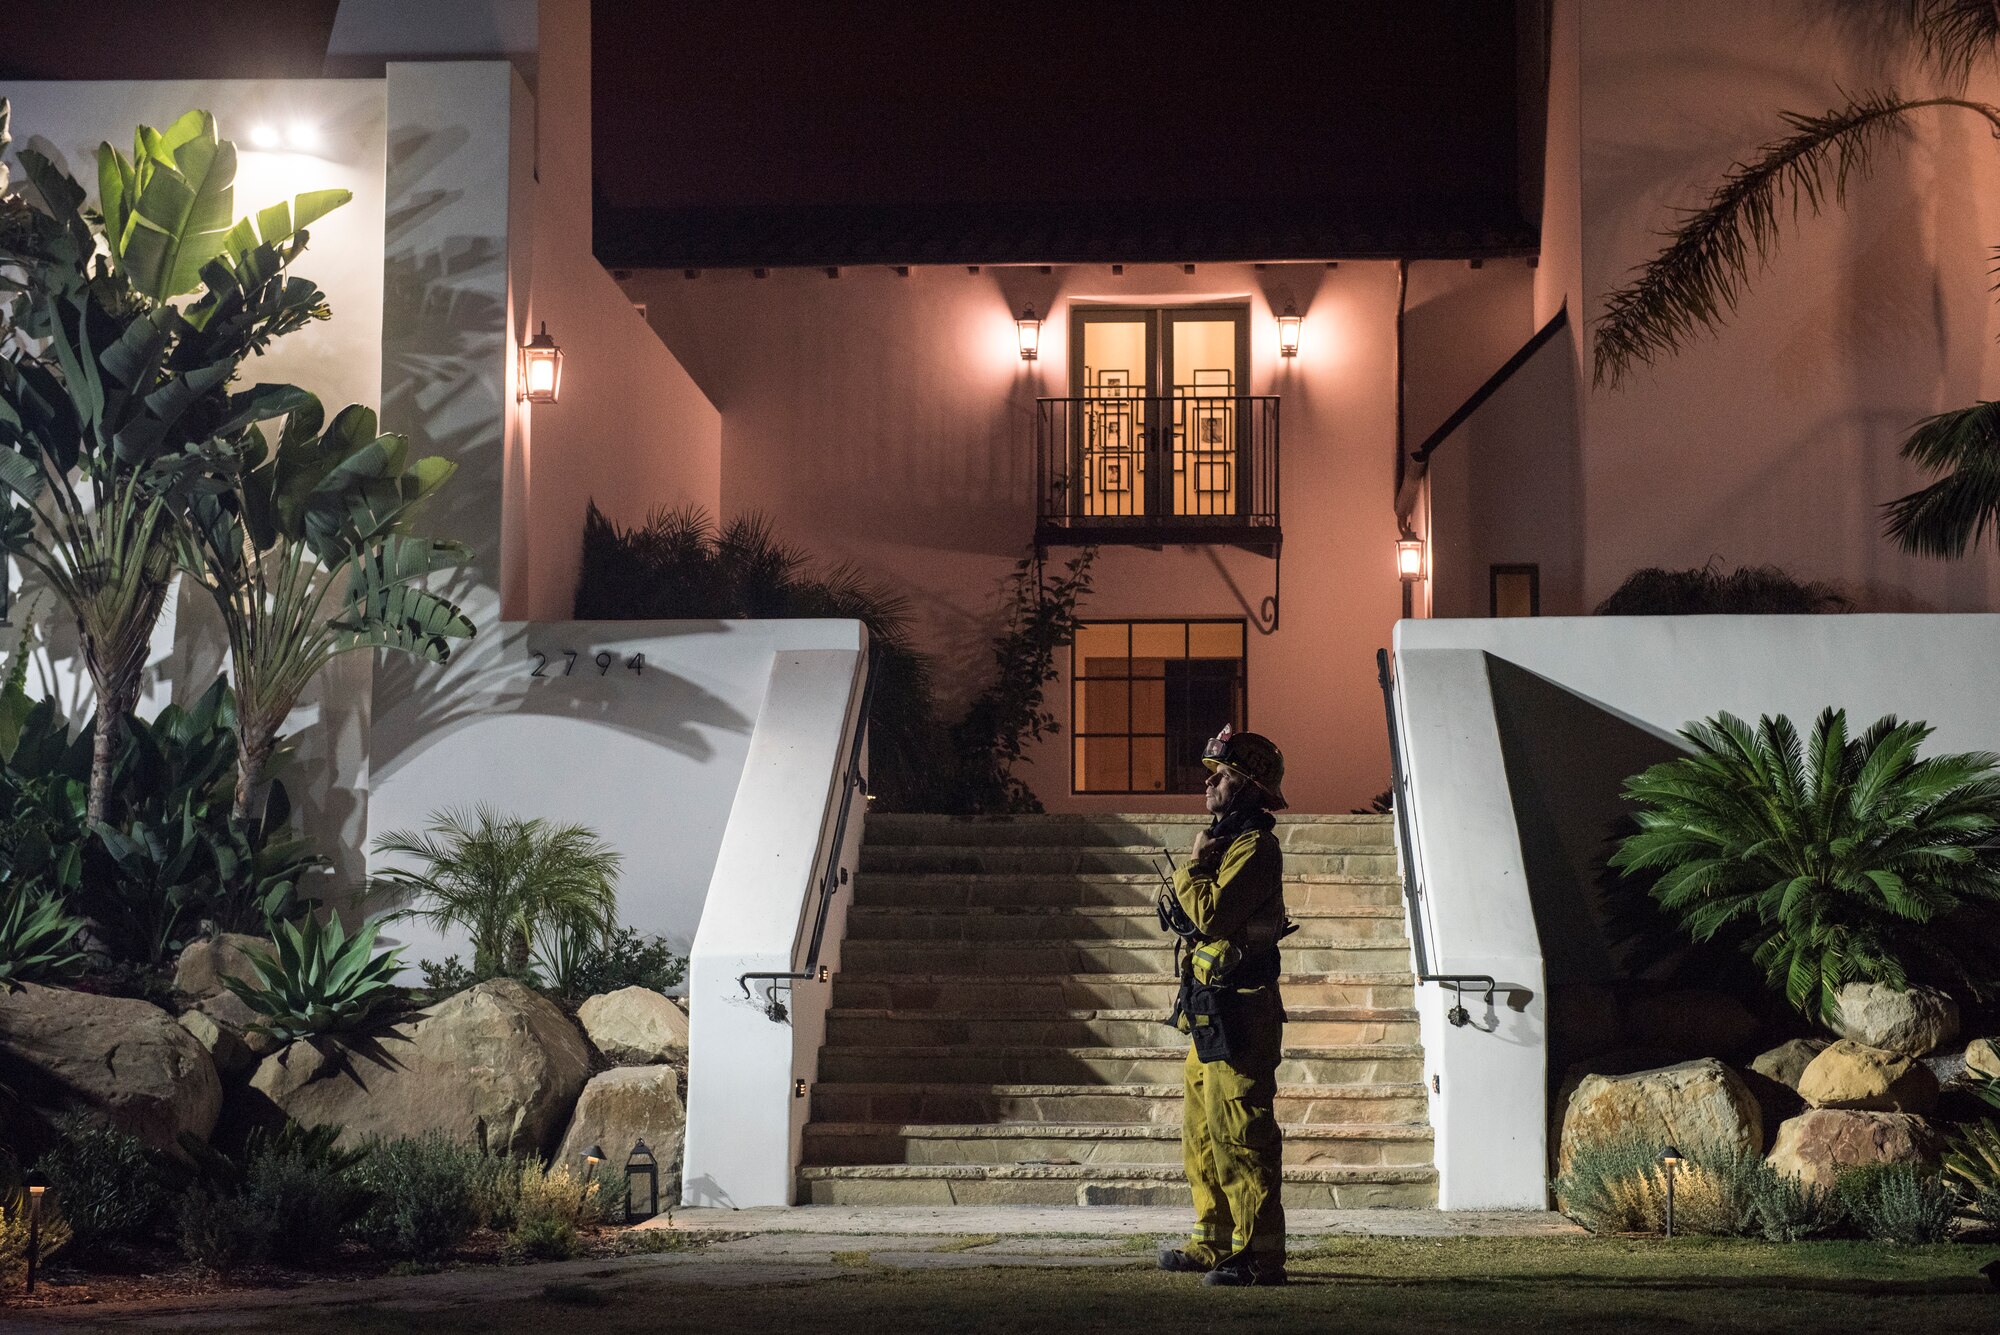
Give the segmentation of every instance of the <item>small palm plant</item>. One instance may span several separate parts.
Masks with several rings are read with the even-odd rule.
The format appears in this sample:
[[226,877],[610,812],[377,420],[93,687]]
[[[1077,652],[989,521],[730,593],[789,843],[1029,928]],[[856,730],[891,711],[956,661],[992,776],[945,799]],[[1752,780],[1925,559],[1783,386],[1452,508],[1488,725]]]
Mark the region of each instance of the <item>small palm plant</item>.
[[560,959],[569,941],[604,941],[616,926],[616,880],[622,857],[585,826],[503,816],[482,805],[471,811],[434,812],[425,831],[393,831],[376,840],[376,853],[415,859],[422,869],[391,868],[379,877],[386,889],[411,897],[410,913],[438,928],[465,930],[471,939],[476,977],[529,976],[535,954]]
[[2000,866],[1986,847],[2000,829],[2000,757],[1980,752],[1919,758],[1917,749],[1933,729],[1889,716],[1850,740],[1843,710],[1822,712],[1805,746],[1787,717],[1763,717],[1755,730],[1726,712],[1682,731],[1696,754],[1651,767],[1625,784],[1640,832],[1622,840],[1610,863],[1627,872],[1658,871],[1652,895],[1696,940],[1729,939],[1748,951],[1771,985],[1808,1016],[1830,1016],[1840,987],[1863,980],[1900,988],[1922,980],[1984,993],[1995,967],[1961,929],[1972,917],[1992,918],[2000,902]]
[[0,992],[12,992],[25,983],[54,982],[80,969],[86,960],[79,938],[85,925],[82,919],[67,914],[57,895],[17,883],[0,883]]
[[335,915],[324,922],[310,915],[301,923],[279,923],[273,929],[274,954],[246,952],[246,959],[258,977],[253,982],[225,976],[222,983],[258,1015],[251,1027],[286,1043],[306,1036],[363,1030],[387,1008],[400,1004],[407,994],[393,982],[400,968],[397,949],[375,954],[374,946],[379,924],[369,924],[350,938]]

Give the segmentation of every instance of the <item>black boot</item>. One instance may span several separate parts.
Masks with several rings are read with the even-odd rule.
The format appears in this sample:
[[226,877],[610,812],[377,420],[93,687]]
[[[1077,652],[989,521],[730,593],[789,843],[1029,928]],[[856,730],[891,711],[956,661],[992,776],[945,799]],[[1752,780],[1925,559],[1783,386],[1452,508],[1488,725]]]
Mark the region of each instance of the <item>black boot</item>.
[[1172,1272],[1202,1273],[1208,1271],[1210,1267],[1202,1260],[1187,1251],[1162,1244],[1157,1251],[1157,1264],[1159,1269]]
[[1223,1286],[1232,1287],[1285,1285],[1288,1281],[1283,1259],[1259,1260],[1239,1257],[1223,1262],[1204,1276],[1202,1282],[1206,1286]]

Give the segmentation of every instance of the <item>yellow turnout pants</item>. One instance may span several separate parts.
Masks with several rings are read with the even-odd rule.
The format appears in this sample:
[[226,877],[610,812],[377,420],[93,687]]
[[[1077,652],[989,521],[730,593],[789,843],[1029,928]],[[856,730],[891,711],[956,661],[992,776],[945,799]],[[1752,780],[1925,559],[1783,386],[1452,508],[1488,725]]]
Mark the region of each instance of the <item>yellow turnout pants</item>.
[[1268,1053],[1260,1050],[1230,1062],[1200,1063],[1191,1047],[1184,1070],[1185,1089],[1182,1140],[1185,1171],[1193,1196],[1195,1221],[1189,1253],[1212,1266],[1233,1257],[1283,1261],[1286,1229],[1282,1200],[1282,1137],[1274,1112],[1279,1031],[1274,1024]]

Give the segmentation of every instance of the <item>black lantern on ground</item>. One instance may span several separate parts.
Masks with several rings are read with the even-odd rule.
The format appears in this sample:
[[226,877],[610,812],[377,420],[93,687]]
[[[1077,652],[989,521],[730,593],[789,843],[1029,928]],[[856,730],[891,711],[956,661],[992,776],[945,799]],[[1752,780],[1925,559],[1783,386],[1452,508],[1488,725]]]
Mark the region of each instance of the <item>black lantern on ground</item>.
[[[635,1144],[626,1164],[627,1196],[624,1221],[629,1225],[652,1218],[659,1213],[658,1190],[658,1166],[655,1156],[642,1138]],[[638,1203],[643,1200],[643,1207]]]
[[48,1188],[47,1176],[38,1171],[30,1171],[22,1179],[28,1203],[29,1235],[25,1261],[25,1291],[30,1293],[34,1292],[39,1258],[39,1219],[43,1198]]
[[1673,1237],[1675,1178],[1679,1167],[1683,1161],[1682,1153],[1672,1144],[1662,1151],[1659,1161],[1665,1172],[1666,1197],[1665,1204],[1665,1238]]

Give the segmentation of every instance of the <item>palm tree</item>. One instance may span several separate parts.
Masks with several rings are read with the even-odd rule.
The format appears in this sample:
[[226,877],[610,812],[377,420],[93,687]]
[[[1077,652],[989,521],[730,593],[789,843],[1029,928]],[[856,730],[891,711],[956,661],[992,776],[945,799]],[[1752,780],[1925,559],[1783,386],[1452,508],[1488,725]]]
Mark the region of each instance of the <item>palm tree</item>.
[[[1702,207],[1683,214],[1666,232],[1668,243],[1627,285],[1609,294],[1595,332],[1594,377],[1599,385],[1614,385],[1635,367],[1674,354],[1697,336],[1713,333],[1729,320],[1754,274],[1773,257],[1786,222],[1844,203],[1848,186],[1869,173],[1875,154],[1919,117],[1937,111],[1971,114],[2000,135],[2000,107],[1960,96],[1974,65],[2000,51],[2000,7],[1991,0],[1901,0],[1893,9],[1947,89],[1943,95],[1912,98],[1890,91],[1852,96],[1844,106],[1819,114],[1780,113],[1789,130],[1729,169]],[[1901,447],[1901,455],[1939,477],[1935,483],[1885,504],[1885,530],[1906,552],[1956,559],[1991,530],[2000,536],[2000,403],[1984,401],[1918,422]]]
[[[21,559],[74,617],[98,705],[88,809],[92,822],[105,819],[112,764],[141,686],[147,651],[175,566],[175,525],[192,495],[228,476],[259,422],[281,416],[303,402],[303,392],[286,385],[235,386],[243,359],[329,312],[317,286],[287,272],[308,241],[305,226],[349,199],[346,190],[307,193],[232,224],[236,152],[206,112],[193,111],[163,131],[140,126],[131,161],[105,144],[98,149],[99,214],[86,214],[84,189],[41,154],[24,149],[19,156],[41,207],[12,196],[0,203],[0,290],[14,293],[0,341],[0,553]],[[0,102],[0,150],[6,143],[6,103]],[[198,290],[203,294],[182,309],[173,300]]]
[[458,544],[416,537],[408,531],[416,511],[452,474],[457,466],[436,456],[410,462],[405,437],[378,434],[376,414],[358,405],[345,408],[325,430],[320,402],[310,396],[287,416],[275,449],[266,450],[260,438],[249,445],[231,487],[192,497],[183,534],[181,561],[208,589],[221,613],[229,640],[239,757],[234,815],[249,821],[280,728],[313,678],[334,656],[383,647],[441,663],[449,660],[451,639],[471,637],[475,628],[456,606],[417,586],[425,575],[462,563],[469,553]]
[[1771,984],[1804,1014],[1829,1017],[1841,986],[1867,980],[1899,988],[1926,981],[1984,993],[1997,973],[1976,927],[1989,931],[2000,916],[2000,864],[1987,846],[2000,832],[2000,757],[1984,752],[1917,758],[1929,726],[1886,717],[1850,741],[1843,710],[1822,712],[1804,748],[1789,718],[1764,717],[1755,730],[1726,712],[1682,731],[1695,754],[1651,767],[1625,784],[1640,832],[1621,840],[1610,865],[1628,872],[1659,872],[1650,893],[1698,941],[1729,941],[1747,951]]
[[383,887],[411,897],[410,913],[442,930],[463,929],[471,937],[475,976],[525,975],[538,944],[547,952],[566,937],[602,941],[615,928],[616,880],[622,857],[587,827],[503,816],[482,805],[471,811],[433,812],[424,832],[393,831],[376,840],[375,853],[417,859],[423,869],[391,868],[379,877]]

